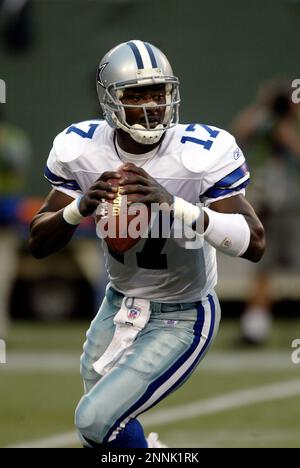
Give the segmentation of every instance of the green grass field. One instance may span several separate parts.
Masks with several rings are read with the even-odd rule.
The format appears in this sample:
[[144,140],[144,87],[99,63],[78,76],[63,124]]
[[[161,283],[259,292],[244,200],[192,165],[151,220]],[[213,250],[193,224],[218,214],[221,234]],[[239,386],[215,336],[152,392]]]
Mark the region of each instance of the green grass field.
[[[238,330],[236,322],[224,321],[214,346],[188,382],[176,392],[142,417],[146,432],[157,431],[164,443],[171,447],[300,447],[300,364],[296,365],[291,362],[291,342],[296,338],[300,338],[300,321],[275,322],[271,343],[263,349],[242,348],[237,345]],[[82,392],[82,384],[79,374],[78,361],[85,335],[87,323],[55,324],[19,324],[12,326],[7,348],[7,364],[0,364],[0,408],[1,414],[0,447],[23,445],[53,447],[79,447],[73,427],[74,410]]]

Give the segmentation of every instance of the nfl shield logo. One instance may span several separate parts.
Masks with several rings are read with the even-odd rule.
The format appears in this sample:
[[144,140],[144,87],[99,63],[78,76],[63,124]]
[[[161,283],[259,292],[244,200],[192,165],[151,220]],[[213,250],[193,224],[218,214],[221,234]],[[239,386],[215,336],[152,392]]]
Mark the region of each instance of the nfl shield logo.
[[137,307],[133,307],[129,309],[127,313],[128,317],[128,318],[132,319],[136,319],[140,314],[141,313],[141,309]]

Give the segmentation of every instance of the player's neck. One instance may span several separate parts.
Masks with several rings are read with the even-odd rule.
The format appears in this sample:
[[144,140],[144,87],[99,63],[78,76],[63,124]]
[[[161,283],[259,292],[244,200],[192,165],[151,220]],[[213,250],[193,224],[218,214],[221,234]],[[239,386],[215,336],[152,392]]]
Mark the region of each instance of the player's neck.
[[164,134],[162,137],[159,141],[153,144],[146,145],[142,144],[141,144],[133,140],[130,135],[121,129],[117,129],[116,132],[117,141],[120,148],[124,150],[125,152],[133,154],[144,154],[151,151],[155,148],[160,145],[164,137]]

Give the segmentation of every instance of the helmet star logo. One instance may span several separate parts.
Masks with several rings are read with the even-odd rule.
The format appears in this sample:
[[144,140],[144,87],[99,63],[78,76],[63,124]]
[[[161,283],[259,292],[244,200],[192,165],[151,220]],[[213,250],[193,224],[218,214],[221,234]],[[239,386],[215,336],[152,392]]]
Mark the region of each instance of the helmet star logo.
[[97,76],[97,80],[100,85],[104,88],[105,88],[105,85],[104,84],[102,75],[104,70],[108,64],[108,62],[101,64],[98,70]]

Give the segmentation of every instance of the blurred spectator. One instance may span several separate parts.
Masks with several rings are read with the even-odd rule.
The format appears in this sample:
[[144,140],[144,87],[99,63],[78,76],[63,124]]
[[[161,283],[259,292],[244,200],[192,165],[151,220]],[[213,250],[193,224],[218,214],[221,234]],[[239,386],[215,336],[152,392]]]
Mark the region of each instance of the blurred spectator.
[[17,232],[14,228],[17,207],[21,198],[25,180],[27,168],[31,152],[31,147],[28,138],[22,130],[6,122],[3,113],[4,107],[0,104],[0,338],[5,338],[7,333],[8,317],[8,305],[10,289],[15,273],[15,269],[19,244]]
[[255,344],[261,344],[267,340],[271,329],[271,310],[273,300],[270,285],[273,272],[300,271],[300,122],[299,105],[294,104],[291,99],[292,91],[291,82],[276,78],[262,85],[259,89],[254,103],[240,113],[233,122],[233,131],[240,145],[245,151],[250,167],[252,178],[247,194],[266,228],[267,246],[265,256],[257,266],[257,272],[254,284],[253,296],[249,301],[241,321],[242,336],[248,342]]
[[33,34],[32,33],[32,4],[31,0],[0,0],[1,31],[4,39],[5,46],[11,51],[17,52],[27,50],[32,43]]

